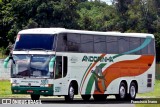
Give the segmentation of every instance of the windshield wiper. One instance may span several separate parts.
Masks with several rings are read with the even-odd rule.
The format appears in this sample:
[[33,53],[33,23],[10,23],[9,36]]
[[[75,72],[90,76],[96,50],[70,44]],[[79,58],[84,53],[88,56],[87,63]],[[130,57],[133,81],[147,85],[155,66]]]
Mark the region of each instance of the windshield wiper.
[[30,76],[36,77],[40,77],[42,75],[37,75],[31,74]]
[[23,76],[16,74],[12,74],[12,78],[22,78]]
[[15,49],[15,51],[28,51],[25,49],[20,49],[22,48],[18,49]]

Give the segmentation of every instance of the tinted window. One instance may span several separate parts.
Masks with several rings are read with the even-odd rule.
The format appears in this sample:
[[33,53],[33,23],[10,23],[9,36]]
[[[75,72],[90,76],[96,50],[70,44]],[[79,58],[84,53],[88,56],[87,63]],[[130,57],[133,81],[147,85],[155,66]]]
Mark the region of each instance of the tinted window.
[[[143,53],[141,54],[155,54],[155,49],[154,51],[155,47],[154,40],[153,38],[150,43],[144,48],[143,48],[141,52]],[[143,42],[144,42],[146,38],[142,38],[141,40],[141,44],[143,44]]]
[[[140,40],[142,39],[138,38],[135,38],[131,37],[129,43],[130,50],[133,50],[137,48],[141,45],[141,41]],[[137,51],[133,53],[130,54],[141,54],[141,50],[140,50],[138,51]]]
[[16,41],[15,48],[14,48],[15,50],[28,49],[35,49],[39,50],[37,49],[53,50],[53,45],[54,37],[53,35],[45,34],[20,34],[22,35],[18,35]]
[[117,41],[117,37],[112,37],[114,36],[110,37],[112,36],[107,36],[106,39],[107,50],[107,54],[114,54],[118,52],[118,48],[117,45],[118,47]]
[[118,37],[118,43],[119,53],[122,53],[130,51],[129,50],[129,38],[127,37]]
[[94,36],[94,52],[97,53],[106,53],[107,50],[106,45],[106,37],[104,36]]
[[[148,45],[141,50],[141,54],[148,54]],[[141,38],[141,44],[143,44],[146,38]]]
[[79,51],[80,47],[80,35],[78,34],[67,34],[67,43],[68,51],[72,51],[79,52],[80,50]]
[[155,54],[155,46],[154,39],[152,39],[148,47],[148,54]]
[[67,35],[65,34],[59,34],[58,37],[57,46],[56,51],[61,51],[59,52],[63,51],[67,51],[68,50],[67,47]]
[[84,53],[91,52],[89,53],[93,52],[93,36],[91,35],[81,35],[81,52],[86,52]]
[[68,68],[67,70],[68,62],[68,58],[65,56],[63,56],[63,76],[64,78],[67,74]]

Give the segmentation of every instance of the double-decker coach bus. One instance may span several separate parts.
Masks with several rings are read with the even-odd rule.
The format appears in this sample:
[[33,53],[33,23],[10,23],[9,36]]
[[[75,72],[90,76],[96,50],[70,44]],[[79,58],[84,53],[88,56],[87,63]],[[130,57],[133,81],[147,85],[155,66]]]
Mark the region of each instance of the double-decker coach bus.
[[153,91],[154,87],[155,77],[155,42],[153,34],[135,33],[105,32],[90,31],[78,30],[74,30],[62,28],[34,28],[20,31],[17,35],[13,51],[11,55],[5,59],[4,66],[8,67],[7,66],[9,60],[12,59],[11,68],[11,89],[13,94],[30,94],[32,100],[38,100],[41,95],[46,96],[64,96],[66,101],[67,99],[69,101],[74,99],[74,95],[81,95],[83,100],[89,100],[93,96],[94,100],[105,100],[108,95],[115,95],[117,99],[123,100],[127,98],[131,99],[135,98],[137,93],[144,93],[148,92]]

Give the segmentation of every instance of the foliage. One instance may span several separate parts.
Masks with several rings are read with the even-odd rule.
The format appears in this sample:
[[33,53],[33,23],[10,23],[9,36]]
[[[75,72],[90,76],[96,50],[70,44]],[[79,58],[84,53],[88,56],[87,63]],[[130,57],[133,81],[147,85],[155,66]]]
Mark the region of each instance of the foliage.
[[26,0],[0,0],[0,47],[7,47],[9,44],[9,42],[14,43],[17,32],[23,29],[33,28],[38,27],[62,27],[72,29],[92,30],[101,31],[111,31],[130,32],[147,33],[151,33],[155,35],[156,39],[157,59],[160,60],[160,21],[160,0],[110,0],[113,2],[112,5],[107,5],[106,3],[99,0],[92,1],[82,0]]

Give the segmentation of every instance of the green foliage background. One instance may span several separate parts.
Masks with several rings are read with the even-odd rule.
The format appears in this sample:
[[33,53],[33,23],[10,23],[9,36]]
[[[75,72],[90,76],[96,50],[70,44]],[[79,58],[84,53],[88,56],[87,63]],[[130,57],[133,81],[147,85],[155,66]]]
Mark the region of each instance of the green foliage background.
[[111,31],[130,32],[147,33],[151,33],[155,35],[156,39],[157,61],[160,62],[160,0],[111,0],[113,5],[108,5],[100,0],[89,1],[85,0],[0,0],[0,50],[6,50],[6,47],[8,47],[9,43],[14,43],[17,32],[23,29],[33,28],[38,27],[62,27],[70,29],[90,30],[101,31]]

